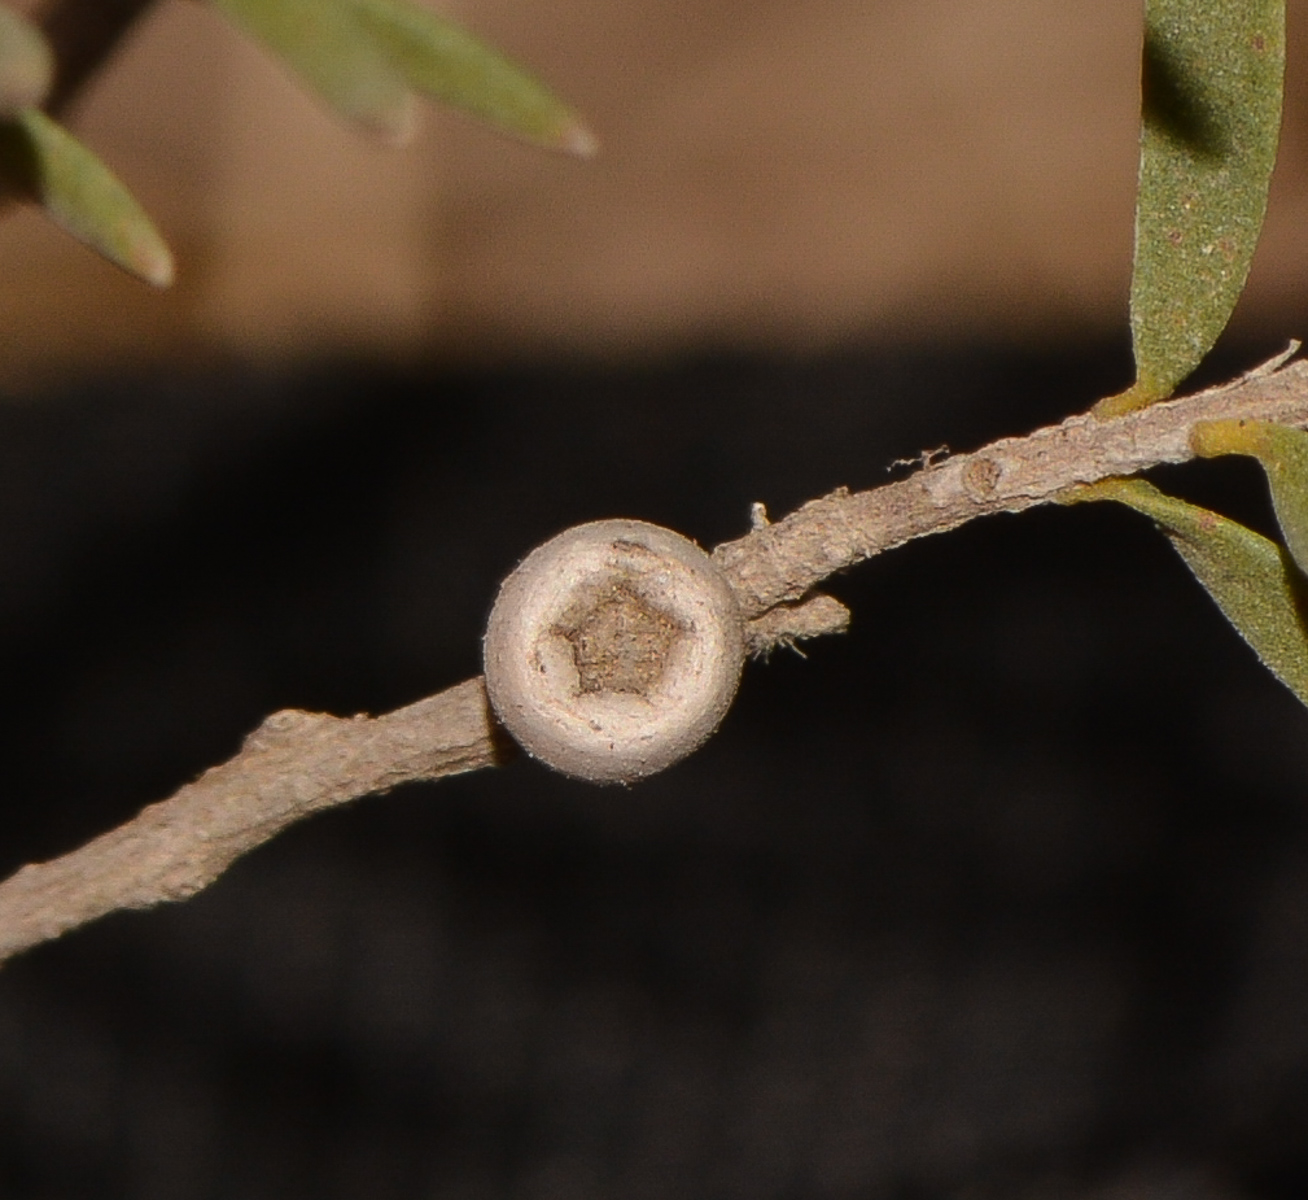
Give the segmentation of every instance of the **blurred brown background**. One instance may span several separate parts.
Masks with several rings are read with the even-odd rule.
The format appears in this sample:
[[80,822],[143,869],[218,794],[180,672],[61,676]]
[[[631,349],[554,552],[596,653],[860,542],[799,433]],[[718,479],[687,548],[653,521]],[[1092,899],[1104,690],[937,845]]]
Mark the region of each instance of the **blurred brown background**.
[[[415,144],[399,152],[370,145],[327,115],[268,58],[201,5],[163,0],[83,100],[77,126],[154,212],[181,259],[179,285],[162,296],[116,273],[28,212],[0,223],[0,385],[84,370],[88,366],[213,354],[304,355],[329,347],[480,358],[662,353],[700,345],[821,349],[853,340],[934,342],[1112,332],[1124,326],[1130,262],[1138,96],[1139,0],[1070,5],[1052,0],[677,0],[650,6],[602,0],[464,0],[443,7],[530,66],[589,117],[604,144],[600,159],[584,164],[523,147],[432,109]],[[1301,83],[1308,54],[1292,2],[1291,80],[1283,150],[1265,238],[1237,324],[1276,337],[1306,330],[1308,139]]]

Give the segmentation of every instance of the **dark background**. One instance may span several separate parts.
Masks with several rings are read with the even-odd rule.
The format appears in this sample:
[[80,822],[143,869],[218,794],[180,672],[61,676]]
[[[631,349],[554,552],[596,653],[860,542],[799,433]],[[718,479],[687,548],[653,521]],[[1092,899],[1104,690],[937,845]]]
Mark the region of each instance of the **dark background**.
[[[15,960],[0,973],[0,1197],[168,1198],[731,1198],[1290,1200],[1308,1191],[1308,717],[1258,664],[1146,520],[1110,505],[987,520],[872,561],[831,585],[855,613],[851,634],[752,666],[722,732],[686,764],[626,792],[564,781],[529,762],[372,799],[292,828],[187,905],[112,917]],[[484,373],[335,362],[274,372],[238,367],[107,380],[0,409],[0,740],[3,871],[71,849],[224,758],[274,708],[382,712],[476,674],[480,626],[497,582],[530,547],[570,523],[616,515],[663,522],[709,545],[744,532],[752,500],[779,514],[838,485],[875,486],[892,460],[949,442],[958,450],[1064,416],[1129,381],[1125,343],[1047,350],[849,351],[816,359],[704,356],[623,369],[564,367]],[[1249,464],[1223,461],[1159,473],[1161,483],[1269,530],[1261,482]],[[1209,374],[1228,375],[1266,348],[1236,347]]]

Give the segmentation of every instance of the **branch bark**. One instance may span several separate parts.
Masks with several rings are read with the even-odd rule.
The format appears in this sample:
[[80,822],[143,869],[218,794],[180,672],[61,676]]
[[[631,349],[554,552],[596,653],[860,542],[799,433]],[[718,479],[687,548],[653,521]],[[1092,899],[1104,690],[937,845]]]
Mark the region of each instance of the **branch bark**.
[[1072,485],[1131,475],[1164,463],[1180,463],[1193,459],[1189,432],[1199,421],[1226,418],[1255,419],[1302,427],[1308,424],[1308,362],[1301,361],[1279,370],[1283,355],[1234,382],[1189,397],[1158,404],[1107,423],[1086,412],[1023,437],[999,440],[975,452],[935,462],[906,479],[856,494],[842,489],[807,504],[777,523],[760,526],[741,539],[718,546],[712,554],[728,577],[748,618],[756,618],[778,605],[799,600],[824,578],[916,538],[950,530],[975,518],[1001,512],[1013,513],[1050,501]]
[[186,899],[211,883],[237,858],[307,816],[367,794],[385,792],[405,782],[435,779],[498,764],[510,750],[497,734],[479,677],[381,717],[345,719],[287,709],[268,717],[229,762],[214,767],[169,799],[145,808],[136,818],[52,862],[26,866],[0,885],[0,960],[115,910],[147,908],[166,901]]
[[[512,753],[491,715],[479,677],[384,716],[346,719],[289,710],[272,715],[248,738],[237,755],[118,828],[49,863],[26,866],[0,885],[0,961],[117,909],[136,909],[187,898],[212,883],[238,857],[310,814],[401,785],[497,765]],[[930,465],[904,480],[860,493],[839,489],[772,525],[758,519],[754,531],[713,551],[752,625],[750,643],[755,649],[844,627],[843,608],[811,591],[821,580],[886,550],[992,513],[1015,512],[1053,500],[1068,487],[1191,459],[1190,433],[1197,421],[1240,417],[1308,427],[1308,362],[1280,368],[1284,356],[1234,383],[1104,423],[1090,414]]]

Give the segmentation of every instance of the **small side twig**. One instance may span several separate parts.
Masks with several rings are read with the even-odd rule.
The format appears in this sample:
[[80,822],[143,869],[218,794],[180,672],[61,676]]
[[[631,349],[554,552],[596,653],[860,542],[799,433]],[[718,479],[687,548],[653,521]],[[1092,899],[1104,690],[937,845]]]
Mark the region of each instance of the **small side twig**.
[[[478,678],[388,715],[347,719],[290,711],[269,716],[236,756],[109,833],[49,863],[27,866],[0,884],[0,960],[118,909],[142,908],[191,896],[217,878],[235,859],[311,813],[401,785],[496,765],[505,755]],[[1197,421],[1240,417],[1308,427],[1308,362],[1252,372],[1234,383],[1104,423],[1089,414],[928,466],[904,480],[857,494],[842,489],[805,505],[778,523],[756,520],[752,532],[713,551],[749,618],[751,644],[756,651],[844,627],[844,610],[833,599],[809,595],[822,579],[888,549],[992,513],[1015,512],[1047,502],[1071,486],[1191,459],[1190,432]]]

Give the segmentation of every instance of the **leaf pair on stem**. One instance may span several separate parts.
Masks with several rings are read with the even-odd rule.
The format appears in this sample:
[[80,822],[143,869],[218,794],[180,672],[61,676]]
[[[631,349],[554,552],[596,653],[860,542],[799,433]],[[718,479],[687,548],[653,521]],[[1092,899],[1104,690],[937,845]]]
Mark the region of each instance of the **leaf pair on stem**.
[[[1137,379],[1129,390],[1100,402],[1094,411],[1105,420],[1164,399],[1192,372],[1225,328],[1246,281],[1262,225],[1279,136],[1285,53],[1285,0],[1147,0],[1143,51],[1141,156],[1130,317]],[[1285,547],[1216,513],[1166,495],[1142,479],[1113,479],[1065,492],[1064,502],[1114,499],[1154,519],[1222,611],[1274,674],[1308,706],[1308,433],[1266,422],[1216,421],[1196,425],[1190,442],[1197,456],[1241,454],[1257,458],[1266,474]]]

